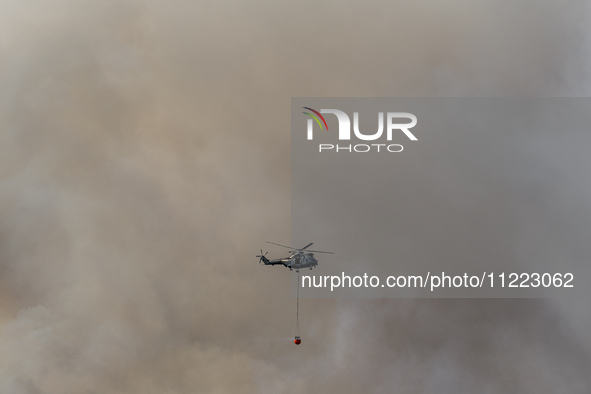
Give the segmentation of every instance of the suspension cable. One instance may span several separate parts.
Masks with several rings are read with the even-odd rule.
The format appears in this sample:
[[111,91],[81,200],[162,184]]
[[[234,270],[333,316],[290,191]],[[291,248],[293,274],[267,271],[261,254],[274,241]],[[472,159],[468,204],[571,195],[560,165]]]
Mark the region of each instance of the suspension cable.
[[296,314],[296,336],[299,336],[299,300],[300,280],[300,273],[298,269],[298,275],[297,282],[298,280],[297,287],[297,295]]

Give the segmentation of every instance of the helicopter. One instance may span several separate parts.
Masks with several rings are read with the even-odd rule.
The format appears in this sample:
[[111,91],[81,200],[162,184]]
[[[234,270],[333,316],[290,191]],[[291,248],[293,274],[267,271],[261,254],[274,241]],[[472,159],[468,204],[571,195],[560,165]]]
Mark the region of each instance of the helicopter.
[[289,257],[279,259],[269,260],[266,256],[267,253],[263,253],[261,248],[261,254],[256,256],[260,258],[259,263],[263,262],[266,265],[283,265],[291,270],[296,269],[296,272],[299,272],[299,269],[308,267],[311,270],[318,265],[318,260],[314,257],[314,253],[318,253],[335,254],[331,252],[310,250],[306,249],[314,244],[310,243],[302,248],[296,248],[267,241],[267,243],[290,249],[289,253],[290,253]]

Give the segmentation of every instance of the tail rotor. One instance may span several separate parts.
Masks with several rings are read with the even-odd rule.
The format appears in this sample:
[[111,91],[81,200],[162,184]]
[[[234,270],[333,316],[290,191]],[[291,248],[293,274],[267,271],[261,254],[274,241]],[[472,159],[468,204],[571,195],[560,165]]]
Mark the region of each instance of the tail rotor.
[[260,253],[262,254],[255,256],[260,258],[259,261],[259,265],[262,261],[266,260],[265,257],[268,252],[263,253],[262,249],[261,248]]

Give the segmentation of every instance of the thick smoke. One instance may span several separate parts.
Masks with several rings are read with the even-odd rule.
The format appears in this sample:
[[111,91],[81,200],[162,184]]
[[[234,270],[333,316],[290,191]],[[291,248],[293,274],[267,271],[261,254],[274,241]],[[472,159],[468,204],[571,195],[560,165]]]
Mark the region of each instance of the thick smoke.
[[4,1],[0,15],[0,214],[0,392],[9,394],[257,392],[349,392],[456,393],[460,392],[585,393],[591,386],[590,334],[581,299],[568,306],[541,300],[413,300],[363,301],[305,300],[302,304],[302,347],[289,344],[295,321],[289,274],[280,268],[257,267],[255,255],[266,239],[289,243],[290,223],[289,109],[291,96],[491,96],[587,95],[585,43],[586,8],[574,1],[569,7],[553,2],[455,1],[429,5],[418,2],[240,2],[38,1]]

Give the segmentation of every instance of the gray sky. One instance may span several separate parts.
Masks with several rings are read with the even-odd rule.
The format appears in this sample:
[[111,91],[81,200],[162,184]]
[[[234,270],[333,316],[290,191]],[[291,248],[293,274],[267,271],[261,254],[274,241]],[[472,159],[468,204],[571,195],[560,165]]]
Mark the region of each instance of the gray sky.
[[454,1],[433,3],[374,1],[224,2],[54,1],[50,2],[2,0],[0,4],[0,251],[0,392],[13,394],[309,392],[434,393],[587,393],[591,386],[591,336],[587,299],[564,302],[544,300],[305,300],[301,306],[302,346],[290,344],[294,329],[295,300],[290,297],[290,277],[285,269],[257,266],[255,255],[266,239],[287,243],[290,238],[290,97],[301,96],[577,96],[589,93],[588,10],[584,2],[522,1]]

